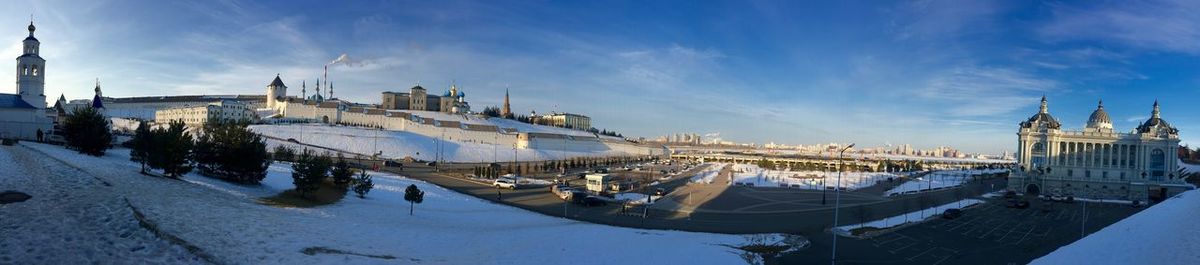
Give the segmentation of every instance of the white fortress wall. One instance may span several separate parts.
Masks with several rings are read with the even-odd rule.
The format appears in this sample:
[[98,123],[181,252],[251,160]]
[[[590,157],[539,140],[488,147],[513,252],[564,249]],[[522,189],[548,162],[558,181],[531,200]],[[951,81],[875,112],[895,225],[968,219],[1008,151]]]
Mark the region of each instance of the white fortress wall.
[[460,142],[493,145],[510,148],[515,145],[520,149],[532,149],[556,151],[583,152],[611,154],[620,153],[631,155],[659,155],[663,152],[656,148],[636,145],[620,140],[590,136],[570,136],[553,133],[516,133],[512,128],[502,128],[489,124],[479,124],[472,120],[466,119],[454,121],[446,120],[438,120],[407,112],[354,107],[353,108],[335,107],[297,102],[286,102],[282,109],[284,117],[288,118],[320,121],[325,117],[329,117],[329,123],[338,123],[381,127],[388,130],[405,131],[431,137]]

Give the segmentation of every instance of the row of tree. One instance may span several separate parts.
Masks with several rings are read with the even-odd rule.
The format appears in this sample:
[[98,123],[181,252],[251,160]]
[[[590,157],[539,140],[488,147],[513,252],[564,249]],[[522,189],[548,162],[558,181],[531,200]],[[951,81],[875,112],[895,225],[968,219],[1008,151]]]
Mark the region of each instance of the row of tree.
[[[364,170],[358,170],[353,169],[345,159],[339,154],[336,162],[327,154],[318,154],[311,150],[305,149],[293,158],[292,171],[293,184],[303,197],[319,189],[326,179],[331,178],[335,187],[340,189],[344,192],[353,185],[353,191],[362,199],[373,187],[371,176]],[[293,154],[289,147],[276,148],[277,158],[282,154]],[[355,178],[356,170],[358,174]]]
[[176,120],[169,123],[167,127],[152,128],[145,122],[141,122],[135,131],[133,139],[129,143],[131,159],[141,163],[143,174],[149,168],[162,170],[167,177],[178,177],[189,172],[196,167],[200,168],[200,173],[238,183],[259,183],[266,175],[267,169],[272,162],[263,139],[260,135],[249,130],[246,122],[225,122],[213,121],[204,125],[196,138],[191,135],[182,121]]

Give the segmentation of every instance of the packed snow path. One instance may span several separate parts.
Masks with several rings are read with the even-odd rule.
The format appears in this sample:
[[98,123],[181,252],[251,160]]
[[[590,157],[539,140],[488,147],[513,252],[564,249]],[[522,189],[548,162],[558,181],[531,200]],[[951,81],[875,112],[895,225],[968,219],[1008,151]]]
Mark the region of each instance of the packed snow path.
[[122,197],[113,192],[113,187],[84,173],[52,160],[29,149],[18,146],[0,146],[0,190],[17,190],[33,196],[25,202],[0,205],[0,264],[75,264],[108,263],[116,261],[137,261],[143,264],[162,264],[203,263],[199,259],[182,248],[159,238],[153,233],[141,227],[131,210]]

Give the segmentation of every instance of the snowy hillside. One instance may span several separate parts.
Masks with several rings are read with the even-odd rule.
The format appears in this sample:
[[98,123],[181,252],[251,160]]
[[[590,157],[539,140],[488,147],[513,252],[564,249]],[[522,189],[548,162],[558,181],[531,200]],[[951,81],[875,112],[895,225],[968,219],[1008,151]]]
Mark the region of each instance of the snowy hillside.
[[[596,134],[584,131],[548,126],[530,124],[510,119],[494,118],[483,119],[472,115],[450,114],[434,111],[397,110],[392,112],[406,112],[416,116],[444,121],[455,121],[468,124],[489,125],[493,125],[502,128],[513,128],[520,132],[526,132],[549,133],[577,136],[595,137]],[[615,137],[601,136],[610,139],[621,139]]]
[[1200,216],[1200,189],[1183,193],[1109,226],[1082,239],[1035,260],[1030,264],[1200,264],[1200,225],[1196,221]]
[[521,161],[538,161],[560,159],[571,157],[594,157],[632,155],[627,153],[613,150],[589,152],[527,149],[514,149],[510,146],[497,146],[488,144],[453,141],[440,141],[436,138],[403,131],[380,130],[356,127],[306,124],[294,124],[292,125],[253,125],[249,128],[255,132],[277,139],[268,141],[271,148],[280,144],[293,146],[299,148],[299,146],[281,140],[294,139],[302,143],[335,149],[353,153],[367,155],[382,151],[382,157],[398,159],[409,156],[424,160],[434,160],[440,143],[441,144],[442,160],[454,162],[478,162],[511,161],[515,159]]
[[[164,231],[177,236],[217,258],[217,263],[240,264],[394,264],[421,263],[444,264],[739,264],[744,262],[735,250],[722,245],[742,245],[748,243],[744,236],[621,228],[550,217],[460,194],[425,182],[373,171],[375,188],[365,199],[349,196],[335,205],[313,208],[279,208],[258,204],[257,198],[273,195],[292,187],[289,166],[282,164],[271,165],[268,176],[261,185],[236,185],[192,174],[179,181],[137,175],[138,165],[129,161],[127,149],[111,149],[105,157],[83,156],[57,146],[22,143],[81,170],[80,174],[93,176],[114,184],[110,189],[82,189],[78,192],[113,192],[125,196]],[[409,185],[415,185],[426,192],[424,202],[416,206],[415,215],[408,215],[409,204],[403,200],[403,190]],[[395,257],[391,259],[328,253],[304,254],[301,250],[320,247],[369,255]]]

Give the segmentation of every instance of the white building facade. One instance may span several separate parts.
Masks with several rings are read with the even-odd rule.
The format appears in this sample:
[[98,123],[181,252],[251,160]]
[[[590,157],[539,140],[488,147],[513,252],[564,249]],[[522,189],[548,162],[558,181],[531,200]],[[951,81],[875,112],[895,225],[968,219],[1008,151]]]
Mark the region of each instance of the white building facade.
[[196,127],[200,126],[209,121],[224,121],[228,122],[243,121],[254,121],[258,118],[255,113],[246,103],[230,100],[224,100],[204,105],[179,107],[162,109],[155,112],[155,123],[161,124],[165,124],[175,120],[183,120],[186,125]]
[[1129,133],[1122,133],[1114,130],[1112,123],[1101,102],[1090,117],[1084,130],[1063,130],[1060,122],[1050,115],[1046,100],[1043,96],[1039,112],[1020,124],[1017,154],[1018,167],[1009,179],[1009,188],[1029,194],[1050,194],[1099,199],[1115,199],[1146,202],[1152,199],[1159,200],[1195,187],[1183,181],[1178,171],[1177,149],[1179,144],[1178,130],[1161,118],[1157,100],[1154,104],[1151,117]]

